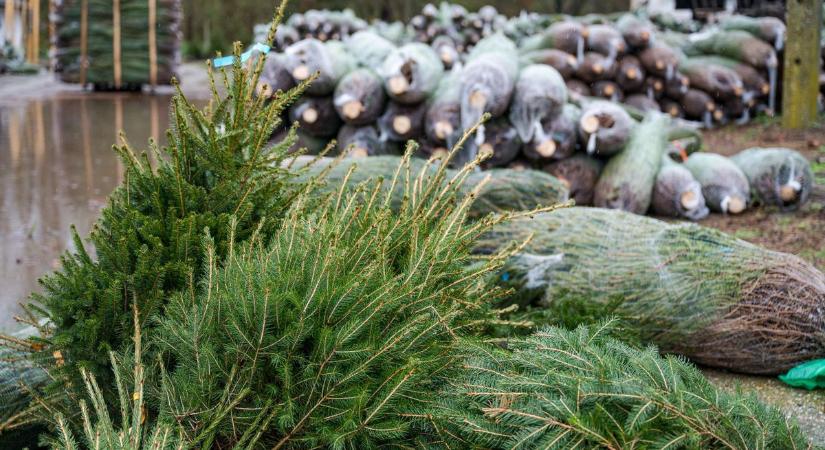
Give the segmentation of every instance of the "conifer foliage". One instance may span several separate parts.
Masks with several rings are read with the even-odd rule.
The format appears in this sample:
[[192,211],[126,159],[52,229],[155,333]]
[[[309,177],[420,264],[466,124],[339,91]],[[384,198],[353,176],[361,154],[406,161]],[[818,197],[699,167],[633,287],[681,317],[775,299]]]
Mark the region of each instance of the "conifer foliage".
[[640,350],[611,337],[611,321],[594,326],[583,326],[571,331],[560,328],[545,328],[526,338],[510,341],[508,350],[476,345],[468,345],[464,351],[469,355],[463,376],[456,378],[445,393],[442,407],[429,414],[440,419],[440,433],[452,448],[563,449],[578,448],[631,449],[643,448],[660,449],[801,449],[812,448],[795,423],[789,422],[779,410],[761,403],[752,395],[726,393],[712,386],[697,368],[675,356],[661,357],[655,348]]
[[211,254],[198,289],[174,295],[156,332],[155,346],[168,367],[163,370],[158,398],[163,419],[178,421],[192,443],[223,448],[233,446],[250,434],[262,433],[269,448],[373,448],[381,444],[412,443],[417,434],[405,415],[435,401],[439,381],[461,367],[454,347],[462,336],[477,335],[496,318],[489,307],[499,294],[485,282],[485,275],[501,265],[504,255],[497,255],[479,264],[469,253],[470,244],[504,216],[490,217],[471,224],[466,223],[471,198],[455,201],[463,179],[473,171],[471,165],[444,183],[446,169],[410,171],[409,153],[393,178],[393,183],[402,183],[408,195],[399,209],[391,208],[392,190],[382,191],[382,181],[361,183],[355,193],[345,189],[316,205],[297,200],[267,246],[259,240],[230,249],[226,262],[219,266]]
[[[86,400],[79,401],[83,425],[82,439],[78,439],[70,424],[62,414],[58,413],[56,419],[56,433],[45,440],[53,450],[77,450],[81,448],[115,450],[182,450],[189,448],[176,426],[164,424],[152,425],[147,419],[144,394],[145,373],[142,358],[141,331],[137,321],[137,308],[133,304],[134,320],[134,354],[133,373],[128,374],[122,360],[118,361],[114,353],[110,351],[110,358],[114,374],[120,412],[119,421],[112,418],[102,389],[98,383],[96,377],[85,370],[81,369],[83,379],[91,407],[91,411]],[[131,378],[132,384],[128,386],[124,378]]]
[[[230,246],[229,239],[246,240],[257,230],[267,236],[276,228],[280,217],[301,188],[293,179],[294,173],[280,167],[295,136],[273,147],[268,141],[283,111],[301,92],[301,86],[268,102],[254,96],[253,92],[263,64],[261,57],[253,68],[243,67],[237,58],[230,77],[223,72],[226,94],[220,96],[211,72],[213,99],[203,111],[187,100],[179,88],[172,102],[171,111],[172,128],[168,133],[168,145],[162,150],[150,142],[151,159],[148,154],[136,155],[123,138],[123,145],[114,146],[125,166],[125,179],[112,195],[90,235],[91,251],[87,251],[79,235],[74,237],[77,252],[63,255],[62,269],[43,278],[44,294],[34,294],[31,309],[48,318],[50,329],[34,340],[33,349],[51,361],[49,372],[55,380],[52,392],[65,392],[67,384],[83,394],[79,368],[84,368],[97,377],[102,386],[111,386],[108,353],[125,349],[131,338],[131,307],[138,306],[142,326],[150,327],[153,322],[146,320],[162,311],[168,295],[187,287],[191,280],[200,278],[205,256],[202,240],[205,230],[210,230],[216,257],[223,257]],[[229,236],[230,220],[234,221],[233,236]]]

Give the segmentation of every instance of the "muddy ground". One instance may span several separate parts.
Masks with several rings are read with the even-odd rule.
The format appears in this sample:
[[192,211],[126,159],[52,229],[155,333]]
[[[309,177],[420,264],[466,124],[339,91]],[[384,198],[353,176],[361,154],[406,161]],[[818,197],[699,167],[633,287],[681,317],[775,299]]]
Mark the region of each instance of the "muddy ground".
[[[761,118],[746,126],[731,126],[704,132],[704,150],[729,155],[753,146],[769,147],[778,146],[793,148],[801,152],[812,162],[817,183],[811,201],[799,211],[791,213],[783,213],[766,208],[756,208],[738,216],[713,215],[702,221],[702,225],[718,228],[747,241],[775,250],[795,254],[813,263],[821,270],[825,270],[825,118],[814,128],[802,131],[790,131],[782,130],[777,119]],[[789,388],[775,378],[745,376],[714,370],[705,370],[706,374],[713,383],[727,389],[739,388],[747,392],[753,392],[765,401],[780,407],[786,414],[797,418],[814,443],[825,446],[825,391],[807,391]]]

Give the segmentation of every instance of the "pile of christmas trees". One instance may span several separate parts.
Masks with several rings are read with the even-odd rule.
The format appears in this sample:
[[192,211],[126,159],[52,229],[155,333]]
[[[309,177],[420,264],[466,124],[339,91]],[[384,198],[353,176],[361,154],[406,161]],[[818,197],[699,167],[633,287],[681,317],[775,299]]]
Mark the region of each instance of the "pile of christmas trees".
[[[259,82],[258,94],[265,98],[312,78],[311,87],[287,112],[288,121],[300,123],[300,144],[316,154],[335,139],[338,152],[352,156],[401,155],[406,140],[417,140],[419,157],[443,156],[484,113],[492,117],[464,147],[464,153],[453,161],[459,166],[480,154],[487,156],[483,168],[536,168],[564,180],[577,204],[621,209],[636,213],[701,219],[711,211],[736,214],[758,204],[795,210],[809,199],[813,179],[809,163],[797,152],[787,149],[752,149],[730,159],[718,155],[692,154],[702,146],[697,124],[677,118],[664,120],[657,104],[645,106],[645,102],[622,105],[609,99],[594,98],[572,83],[581,71],[599,73],[585,78],[594,88],[605,84],[601,72],[624,73],[624,80],[647,92],[640,98],[653,102],[659,92],[644,80],[656,79],[661,91],[687,109],[697,97],[702,111],[691,118],[711,119],[710,111],[720,112],[712,98],[691,87],[699,83],[707,92],[769,101],[769,82],[759,92],[742,89],[740,77],[731,69],[717,73],[706,58],[698,65],[676,58],[676,51],[650,39],[655,31],[637,17],[628,15],[619,18],[615,29],[604,25],[589,25],[569,19],[553,23],[543,33],[523,38],[519,44],[498,32],[476,41],[470,53],[462,54],[447,42],[396,44],[376,30],[358,31],[344,41],[305,39],[288,46],[283,53],[272,52]],[[710,85],[708,80],[725,84],[730,92]],[[574,54],[575,48],[591,50],[581,54],[581,64]],[[646,114],[659,117],[653,122],[643,120]],[[637,36],[638,32],[647,33],[648,40]],[[767,54],[775,58],[775,51],[768,47]]]
[[[410,149],[385,178],[355,177],[352,164],[334,181],[335,164],[318,169],[290,158],[295,132],[273,146],[267,142],[288,104],[298,98],[306,85],[263,102],[254,97],[261,63],[251,72],[236,63],[224,98],[216,96],[208,109],[200,110],[178,95],[172,106],[173,128],[164,158],[137,154],[126,144],[116,147],[128,171],[90,237],[94,259],[77,237],[78,253],[64,256],[62,269],[44,278],[45,293],[36,295],[23,318],[38,330],[32,337],[4,339],[19,361],[47,373],[46,381],[28,386],[32,408],[23,416],[2,417],[0,437],[12,437],[31,421],[51,426],[50,443],[57,448],[95,447],[112,448],[371,448],[383,446],[438,448],[598,447],[805,448],[810,446],[796,425],[753,397],[718,391],[684,360],[619,342],[610,323],[568,331],[560,328],[532,329],[533,322],[512,319],[513,307],[496,308],[512,294],[496,286],[505,263],[523,254],[525,242],[516,240],[482,257],[471,250],[491,232],[514,221],[557,212],[537,204],[511,205],[518,211],[478,215],[499,194],[473,175],[479,158],[454,171],[435,161],[412,163]],[[537,201],[563,197],[554,183]],[[456,144],[462,146],[479,126],[474,124]]]
[[63,81],[74,83],[90,84],[99,89],[137,89],[143,85],[170,84],[180,62],[180,46],[181,40],[180,25],[182,12],[180,0],[65,0],[57,3],[56,12],[51,18],[56,26],[54,66]]

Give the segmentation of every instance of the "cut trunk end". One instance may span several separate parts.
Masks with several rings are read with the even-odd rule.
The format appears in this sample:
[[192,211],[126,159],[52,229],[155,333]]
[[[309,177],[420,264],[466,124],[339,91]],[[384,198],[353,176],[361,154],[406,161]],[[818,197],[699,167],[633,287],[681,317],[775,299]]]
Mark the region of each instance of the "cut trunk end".
[[791,182],[781,186],[779,190],[781,201],[788,203],[792,203],[796,201],[800,192],[801,188],[798,182]]
[[492,157],[494,154],[494,148],[492,144],[488,143],[485,143],[481,145],[480,144],[478,152],[479,156],[481,156],[486,159]]
[[685,210],[689,211],[693,210],[699,206],[699,199],[694,191],[690,190],[682,193],[680,197],[680,202],[682,206]]
[[342,106],[342,111],[345,118],[352,120],[357,119],[364,110],[363,104],[359,101],[353,100],[346,103]]
[[394,76],[389,81],[389,86],[390,92],[396,95],[401,95],[407,92],[410,86],[408,80],[403,76]]
[[398,116],[393,119],[392,125],[394,131],[400,135],[406,134],[411,130],[412,126],[411,119],[407,116]]
[[548,140],[539,144],[536,148],[537,151],[542,157],[549,158],[555,153],[557,147],[556,144],[553,140]]
[[298,66],[293,70],[292,74],[294,79],[301,81],[308,79],[310,75],[310,71],[307,66],[302,64]]
[[308,124],[312,124],[316,122],[319,116],[318,111],[314,108],[308,108],[304,110],[301,116],[303,121]]
[[741,197],[737,196],[726,196],[723,200],[721,205],[724,212],[727,212],[733,214],[738,214],[744,211],[746,207],[746,203]]
[[266,98],[270,98],[272,94],[272,90],[268,83],[260,82],[259,82],[256,88],[257,95],[260,97]]
[[368,156],[368,150],[362,147],[354,147],[350,152],[350,157],[357,158],[363,158]]
[[445,140],[454,133],[454,129],[452,125],[449,121],[442,120],[435,123],[434,127],[436,136],[438,139]]
[[480,109],[485,107],[487,102],[487,96],[483,92],[475,91],[470,94],[469,98],[469,102],[472,107]]
[[592,134],[599,130],[600,125],[598,117],[595,115],[587,115],[582,117],[580,121],[580,125],[583,131],[589,134]]

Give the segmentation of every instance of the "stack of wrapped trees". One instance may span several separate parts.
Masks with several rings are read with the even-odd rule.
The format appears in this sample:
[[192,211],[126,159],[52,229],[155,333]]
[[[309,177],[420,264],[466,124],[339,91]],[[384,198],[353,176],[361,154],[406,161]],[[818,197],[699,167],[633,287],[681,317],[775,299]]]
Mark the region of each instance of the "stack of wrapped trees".
[[54,46],[56,50],[54,65],[62,80],[69,83],[91,84],[97,89],[131,90],[146,85],[169,84],[176,71],[180,61],[180,24],[182,12],[180,0],[56,0],[56,12],[52,17],[56,30]]
[[[480,154],[486,156],[483,168],[533,168],[542,170],[565,182],[575,203],[698,220],[712,211],[737,214],[756,203],[794,210],[808,200],[813,176],[806,158],[792,151],[755,151],[735,161],[715,154],[690,154],[701,148],[701,137],[694,124],[644,107],[637,108],[576,92],[566,64],[577,65],[577,57],[557,48],[531,50],[498,32],[478,41],[466,56],[419,42],[397,45],[372,29],[353,34],[345,41],[305,39],[292,44],[283,52],[270,52],[258,86],[258,94],[271,97],[319,74],[288,111],[286,123],[299,123],[299,146],[318,154],[334,141],[334,151],[351,156],[399,155],[409,140],[417,142],[419,157],[443,156],[484,116],[490,117],[464,144],[463,152],[452,161],[459,166]],[[553,24],[535,45],[562,45],[568,49],[597,47],[599,33],[607,43],[625,42],[623,35],[568,20]],[[675,79],[680,89],[691,85],[690,79],[679,74],[680,60],[660,55],[661,47],[647,47],[644,52],[652,52],[648,66],[660,69],[663,84]],[[585,52],[583,58],[615,59],[625,45],[604,45],[603,53]],[[712,100],[699,102],[705,118],[712,121],[709,111],[719,111]],[[685,89],[684,106],[693,105],[689,98],[695,89]],[[641,76],[645,69],[639,66],[628,72]],[[655,86],[647,86],[648,95],[654,96]],[[639,60],[626,54],[620,61]],[[754,181],[765,176],[760,189]]]

